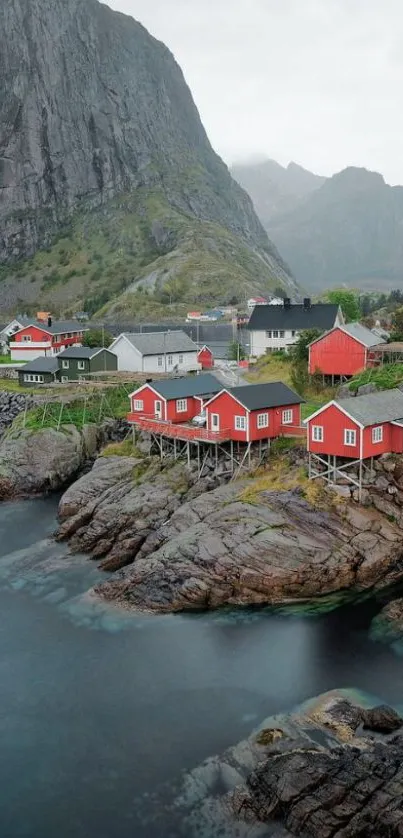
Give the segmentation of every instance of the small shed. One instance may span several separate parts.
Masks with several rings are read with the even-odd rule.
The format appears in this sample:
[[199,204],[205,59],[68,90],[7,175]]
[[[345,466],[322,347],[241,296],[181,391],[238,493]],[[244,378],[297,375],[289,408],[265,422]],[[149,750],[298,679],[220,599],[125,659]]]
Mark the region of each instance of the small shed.
[[199,351],[197,355],[197,360],[201,365],[203,370],[208,369],[212,369],[214,366],[214,356],[212,350],[208,346],[204,345]]
[[350,377],[360,372],[367,367],[370,349],[383,342],[371,330],[357,322],[343,325],[338,325],[312,342],[309,347],[309,374],[312,375],[318,372],[325,376],[330,376],[334,378],[345,378]]
[[62,352],[58,355],[58,359],[61,377],[61,382],[76,381],[82,379],[94,373],[107,372],[112,372],[117,370],[118,366],[118,360],[116,355],[109,350],[101,347],[80,347],[71,347]]
[[207,422],[208,429],[215,432],[227,430],[231,439],[241,442],[252,442],[276,437],[297,432],[301,427],[301,416],[300,409],[303,399],[282,382],[273,382],[265,384],[246,385],[227,389],[223,389],[206,404]]
[[212,396],[222,390],[222,384],[212,375],[207,373],[194,376],[149,382],[138,388],[130,395],[131,407],[131,414],[176,423],[186,422],[201,413],[204,403],[209,400]]
[[60,374],[58,360],[56,356],[50,357],[41,356],[20,367],[18,370],[19,385],[24,386],[34,386],[40,384],[51,384],[52,382],[60,380]]

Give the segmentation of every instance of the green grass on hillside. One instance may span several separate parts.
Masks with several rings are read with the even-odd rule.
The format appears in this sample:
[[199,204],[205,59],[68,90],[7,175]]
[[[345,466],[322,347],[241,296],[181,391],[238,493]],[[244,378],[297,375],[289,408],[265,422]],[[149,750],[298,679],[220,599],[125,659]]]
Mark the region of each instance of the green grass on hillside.
[[379,390],[392,389],[403,382],[403,364],[385,364],[384,366],[373,369],[367,369],[352,379],[349,384],[349,388],[352,392],[356,392],[359,387],[369,383],[374,383]]
[[[273,353],[260,357],[246,377],[251,383],[264,383],[274,381],[281,381],[289,386],[293,389],[291,377],[292,369],[292,361],[291,357],[284,354],[277,353]],[[335,388],[328,387],[322,389],[318,393],[316,387],[312,386],[308,386],[303,396],[306,401],[301,408],[301,418],[305,419],[333,398],[335,394]]]
[[52,308],[55,315],[71,315],[80,308],[92,314],[110,314],[131,318],[181,316],[189,305],[209,306],[221,302],[227,302],[235,295],[242,301],[252,293],[269,291],[282,284],[275,271],[243,240],[219,224],[199,219],[170,204],[162,187],[155,186],[148,188],[142,187],[110,201],[101,208],[77,213],[50,247],[37,253],[31,259],[0,267],[0,297],[14,295],[16,304],[33,314],[39,306]]

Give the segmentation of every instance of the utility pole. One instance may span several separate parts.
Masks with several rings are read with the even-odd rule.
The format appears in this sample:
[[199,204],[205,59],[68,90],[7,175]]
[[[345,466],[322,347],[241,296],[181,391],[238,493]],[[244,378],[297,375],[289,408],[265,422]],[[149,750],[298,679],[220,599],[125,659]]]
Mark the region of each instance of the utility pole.
[[166,333],[164,330],[163,337],[164,355],[164,367],[165,373],[167,372],[167,368],[166,349]]

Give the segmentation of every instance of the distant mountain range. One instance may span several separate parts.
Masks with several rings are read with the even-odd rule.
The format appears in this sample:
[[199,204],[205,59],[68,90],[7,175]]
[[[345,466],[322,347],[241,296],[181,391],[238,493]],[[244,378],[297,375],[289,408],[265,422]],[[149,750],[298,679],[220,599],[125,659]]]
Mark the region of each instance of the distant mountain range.
[[349,167],[330,178],[320,177],[291,162],[286,169],[271,159],[262,163],[232,167],[232,174],[251,196],[258,214],[267,231],[289,265],[297,279],[306,289],[315,292],[331,287],[343,285],[366,289],[389,289],[403,286],[403,187],[387,185],[382,175],[362,168]]

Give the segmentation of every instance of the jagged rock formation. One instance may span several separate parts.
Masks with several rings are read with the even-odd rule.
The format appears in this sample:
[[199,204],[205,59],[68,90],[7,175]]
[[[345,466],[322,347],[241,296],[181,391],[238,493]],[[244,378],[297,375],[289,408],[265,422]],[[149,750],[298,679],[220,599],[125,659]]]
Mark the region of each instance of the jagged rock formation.
[[97,588],[97,593],[107,599],[131,605],[135,608],[165,612],[215,608],[222,606],[260,605],[301,601],[337,593],[352,588],[364,590],[374,586],[386,586],[402,577],[401,530],[377,511],[343,504],[340,512],[336,507],[321,511],[302,498],[301,491],[254,491],[252,479],[215,488],[211,476],[195,484],[197,475],[179,464],[162,466],[158,458],[139,462],[131,457],[98,459],[91,472],[68,489],[61,501],[59,539],[68,539],[74,550],[91,552],[109,570],[125,568]]
[[[100,302],[110,293],[141,279],[151,290],[166,272],[188,290],[183,277],[191,245],[196,246],[214,274],[230,272],[231,262],[238,264],[239,281],[246,280],[262,290],[276,283],[294,285],[287,267],[269,241],[247,197],[212,150],[181,71],[168,49],[149,35],[140,24],[94,0],[8,0],[0,5],[0,30],[2,37],[0,66],[0,263],[7,264],[34,254],[43,246],[51,247],[55,234],[68,234],[62,248],[17,269],[1,292],[6,300],[13,282],[31,275],[31,297],[43,289],[58,299],[71,299],[71,292],[97,296]],[[120,287],[111,284],[113,257],[118,249],[120,261]],[[95,269],[89,269],[86,256],[98,257]],[[72,234],[68,232],[73,213],[79,211]],[[25,282],[18,282],[19,293],[24,300],[22,289]],[[112,200],[124,195],[122,202]]]
[[232,165],[231,171],[234,178],[248,193],[252,198],[256,211],[266,229],[272,220],[282,213],[291,211],[309,195],[321,186],[325,182],[326,178],[312,173],[292,161],[286,168],[271,159],[260,162]]
[[387,186],[381,174],[361,168],[350,167],[329,178],[320,178],[304,170],[284,169],[272,161],[256,166],[235,168],[232,173],[247,190],[268,233],[280,250],[301,284],[310,290],[320,292],[327,288],[345,283],[352,286],[377,290],[384,286],[385,290],[400,286],[403,278],[403,247],[401,233],[403,218],[403,186]]

